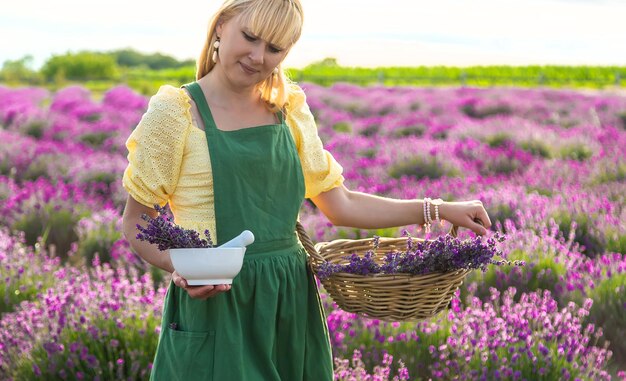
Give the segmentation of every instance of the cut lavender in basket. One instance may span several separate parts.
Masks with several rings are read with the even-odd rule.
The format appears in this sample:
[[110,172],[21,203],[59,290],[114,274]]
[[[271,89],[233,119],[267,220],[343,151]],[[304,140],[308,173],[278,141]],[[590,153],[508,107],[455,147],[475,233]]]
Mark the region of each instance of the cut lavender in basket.
[[203,248],[214,247],[209,231],[205,230],[204,234],[206,239],[200,238],[199,233],[194,230],[183,228],[173,222],[165,207],[160,207],[157,203],[153,208],[158,212],[158,216],[154,218],[144,213],[141,218],[149,223],[145,228],[137,223],[137,229],[141,232],[136,235],[136,239],[158,245],[159,250],[163,251],[175,248]]
[[323,280],[335,273],[341,272],[358,275],[383,274],[404,274],[421,275],[430,273],[447,272],[463,269],[478,269],[485,271],[488,265],[507,265],[524,266],[522,261],[511,262],[493,258],[503,256],[502,252],[496,247],[497,243],[504,241],[506,237],[496,232],[494,236],[484,239],[478,236],[472,239],[460,240],[449,235],[441,236],[434,240],[420,241],[414,241],[412,237],[407,236],[407,249],[403,251],[393,251],[386,253],[381,264],[377,264],[375,252],[378,248],[378,236],[374,240],[374,248],[368,251],[361,257],[355,253],[345,258],[349,263],[339,264],[324,262],[319,266],[317,274],[319,278]]

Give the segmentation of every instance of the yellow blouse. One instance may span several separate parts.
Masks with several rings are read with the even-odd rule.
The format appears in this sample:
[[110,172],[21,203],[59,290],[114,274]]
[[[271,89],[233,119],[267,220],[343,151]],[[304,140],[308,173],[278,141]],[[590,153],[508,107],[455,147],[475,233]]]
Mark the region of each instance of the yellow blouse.
[[[176,223],[186,228],[202,232],[207,228],[215,238],[215,223],[213,183],[210,160],[205,132],[192,124],[190,97],[183,89],[165,85],[150,100],[148,109],[126,142],[128,152],[128,164],[123,177],[123,186],[132,197],[141,204],[151,207],[155,204],[164,205],[169,202]],[[328,151],[324,150],[312,115],[306,102],[305,94],[301,88],[295,85],[286,105],[286,122],[294,139],[302,166],[306,189],[305,198],[314,197],[343,183],[342,168]]]

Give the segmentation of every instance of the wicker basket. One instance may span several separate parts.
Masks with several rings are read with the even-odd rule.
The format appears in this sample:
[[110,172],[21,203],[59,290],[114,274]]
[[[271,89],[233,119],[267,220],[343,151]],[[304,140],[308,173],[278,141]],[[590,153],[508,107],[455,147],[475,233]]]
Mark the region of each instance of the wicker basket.
[[[337,273],[320,282],[341,309],[348,312],[363,314],[369,317],[389,321],[414,321],[429,318],[447,308],[455,292],[462,283],[465,277],[471,270],[464,269],[453,272],[434,273],[423,275],[397,274],[380,274],[367,276],[344,273]],[[308,253],[309,266],[315,275],[321,263],[326,261],[334,263],[347,263],[346,257],[353,253],[360,255],[373,248],[373,239],[348,240],[344,239],[325,243],[313,244],[299,222],[296,228],[300,239]],[[381,262],[387,252],[394,250],[406,250],[407,238],[380,238],[375,260]],[[454,226],[449,234],[456,236],[458,229]]]

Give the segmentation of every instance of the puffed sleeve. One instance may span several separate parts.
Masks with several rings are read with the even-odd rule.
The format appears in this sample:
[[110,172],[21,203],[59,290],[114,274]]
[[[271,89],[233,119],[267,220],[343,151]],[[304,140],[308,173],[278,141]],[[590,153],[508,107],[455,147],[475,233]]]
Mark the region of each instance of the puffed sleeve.
[[330,153],[324,149],[318,134],[314,118],[306,102],[306,97],[303,90],[298,86],[294,84],[291,89],[286,106],[286,121],[289,126],[295,141],[302,167],[305,181],[305,198],[311,198],[343,184],[344,179],[342,175],[343,169]]
[[171,86],[162,86],[157,93],[150,100],[148,109],[137,126],[127,140],[126,145],[128,152],[128,165],[123,176],[123,185],[126,190],[135,200],[144,205],[151,207],[155,204],[165,205],[177,186],[184,150],[184,146],[191,123],[188,111],[190,107],[182,90]]

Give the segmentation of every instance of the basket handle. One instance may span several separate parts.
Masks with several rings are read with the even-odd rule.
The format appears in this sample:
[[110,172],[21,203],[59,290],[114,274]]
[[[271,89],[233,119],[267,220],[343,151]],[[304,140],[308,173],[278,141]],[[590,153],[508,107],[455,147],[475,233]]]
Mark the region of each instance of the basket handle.
[[324,261],[323,257],[319,253],[315,247],[315,246],[302,225],[298,220],[296,223],[296,230],[299,238],[301,242],[305,248],[310,257],[311,257],[315,260],[320,262],[320,263]]
[[[454,225],[453,225],[450,230],[449,235],[450,235],[455,238],[458,236],[458,226]],[[484,223],[477,217],[472,220],[484,227]]]
[[450,230],[448,234],[454,238],[456,238],[458,235],[458,226],[454,225],[453,225]]

